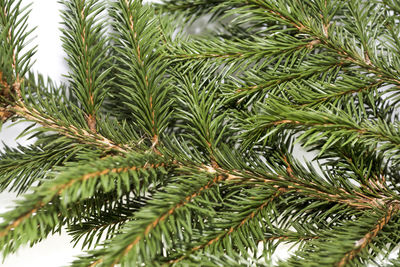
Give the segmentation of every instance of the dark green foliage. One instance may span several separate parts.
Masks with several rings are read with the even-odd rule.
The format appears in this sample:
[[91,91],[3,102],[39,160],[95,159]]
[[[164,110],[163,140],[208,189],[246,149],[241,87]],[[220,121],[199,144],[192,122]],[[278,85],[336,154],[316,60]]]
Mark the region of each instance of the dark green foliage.
[[105,36],[106,27],[104,27],[105,22],[101,18],[101,13],[105,11],[103,5],[97,1],[77,1],[63,1],[65,8],[63,15],[64,26],[63,33],[63,46],[68,55],[68,62],[71,72],[69,76],[72,89],[79,100],[87,115],[90,124],[95,123],[96,119],[97,111],[101,106],[108,89],[109,80],[107,76],[111,69],[108,64],[109,58],[106,47],[107,40]]
[[[399,118],[400,58],[400,1],[318,0],[293,1],[285,0],[201,0],[169,1],[151,7],[138,0],[63,1],[63,43],[70,69],[68,85],[57,85],[29,72],[32,51],[21,53],[30,32],[25,30],[27,13],[18,0],[0,0],[1,35],[0,64],[0,120],[21,119],[34,123],[21,134],[37,139],[31,147],[5,148],[0,155],[0,189],[28,193],[17,204],[15,209],[3,214],[0,229],[0,249],[5,257],[25,244],[35,244],[50,234],[66,228],[74,243],[90,250],[73,262],[72,266],[300,266],[385,266],[398,266],[395,250],[399,245],[400,183],[399,167],[400,137]],[[295,247],[287,260],[275,258],[280,245],[287,243]],[[186,31],[199,19],[208,20],[207,30],[191,35]],[[313,153],[313,158],[306,160],[297,154],[299,148]]]

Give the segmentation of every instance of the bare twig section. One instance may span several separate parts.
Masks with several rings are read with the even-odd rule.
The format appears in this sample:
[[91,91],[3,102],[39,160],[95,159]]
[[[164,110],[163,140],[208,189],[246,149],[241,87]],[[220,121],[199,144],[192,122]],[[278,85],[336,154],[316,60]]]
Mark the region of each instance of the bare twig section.
[[15,99],[16,97],[19,101],[22,97],[21,94],[21,81],[18,75],[15,81],[11,87],[3,78],[3,74],[0,70],[0,100],[4,101],[0,107],[0,121],[4,122],[16,114],[12,111],[11,107],[12,103],[16,101]]
[[72,125],[66,125],[49,116],[43,114],[37,110],[33,108],[27,108],[21,101],[15,106],[9,109],[14,112],[18,115],[30,121],[36,122],[44,126],[68,137],[74,139],[78,140],[80,142],[97,146],[107,150],[114,150],[119,152],[124,153],[128,152],[130,150],[129,146],[116,144],[114,142],[99,134],[80,129]]
[[15,114],[11,112],[6,108],[0,107],[0,121],[4,122],[8,119],[14,115]]
[[90,114],[87,116],[87,120],[88,126],[91,132],[95,133],[97,132],[96,125],[97,121],[96,123],[96,116],[94,114]]
[[374,228],[371,229],[371,231],[364,235],[361,239],[356,242],[354,247],[351,251],[347,252],[343,258],[337,263],[336,264],[337,267],[342,267],[344,266],[357,256],[357,254],[361,252],[379,233],[390,220],[400,209],[399,203],[394,205],[389,205],[386,213],[385,216],[380,219],[377,223]]
[[14,91],[14,92],[16,95],[17,101],[21,100],[22,98],[21,88],[21,84],[23,81],[23,79],[20,79],[19,75],[17,75],[16,79],[12,87]]
[[312,50],[314,47],[315,46],[321,43],[322,42],[318,39],[316,39],[311,41],[305,46],[310,50]]
[[10,95],[10,87],[6,81],[4,80],[3,79],[3,74],[0,70],[0,87],[1,91],[0,92],[0,96],[2,96],[6,99],[8,99]]

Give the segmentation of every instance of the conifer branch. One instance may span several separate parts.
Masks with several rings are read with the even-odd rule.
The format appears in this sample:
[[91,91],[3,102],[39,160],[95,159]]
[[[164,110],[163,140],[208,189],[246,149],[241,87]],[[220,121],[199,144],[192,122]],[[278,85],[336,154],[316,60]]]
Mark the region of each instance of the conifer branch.
[[[38,217],[45,215],[44,208],[54,208],[58,206],[48,204],[60,201],[62,207],[67,207],[70,203],[87,199],[93,196],[99,188],[107,192],[118,186],[120,189],[118,194],[122,194],[125,189],[128,192],[136,188],[140,188],[139,173],[146,173],[152,170],[162,171],[166,165],[165,161],[154,163],[155,158],[149,157],[140,157],[136,154],[132,154],[125,158],[117,156],[115,157],[109,157],[96,161],[97,164],[88,164],[74,170],[63,172],[55,179],[47,182],[35,189],[35,192],[26,196],[24,201],[19,204],[18,209],[18,213],[11,212],[4,216],[5,222],[0,225],[0,244],[8,245],[9,240],[7,237],[12,229],[13,235],[17,235],[22,232],[33,223],[34,225],[38,219],[41,225],[42,223]],[[33,242],[42,236],[42,231],[39,224],[36,235],[30,237],[27,241]],[[132,181],[128,174],[133,174],[137,177]],[[150,178],[148,177],[143,179],[147,185]],[[121,179],[115,179],[114,175],[120,175]],[[145,160],[147,161],[138,166],[138,162]],[[155,171],[150,177],[158,174]]]
[[363,68],[368,71],[375,74],[379,77],[384,78],[386,82],[393,83],[399,85],[400,83],[400,79],[394,77],[386,71],[378,66],[374,65],[371,61],[368,55],[367,49],[362,57],[355,55],[342,46],[338,44],[330,38],[328,29],[330,24],[323,25],[324,30],[323,33],[318,31],[292,16],[287,13],[282,12],[271,4],[268,4],[262,1],[256,0],[250,0],[245,3],[248,4],[254,4],[268,11],[273,16],[281,21],[286,23],[299,31],[299,33],[308,34],[314,38],[315,40],[319,40],[321,44],[325,45],[326,47],[335,51],[341,56],[343,60],[354,64],[358,66]]
[[[182,198],[180,196],[181,201],[173,205],[168,207],[168,209],[158,215],[151,220],[147,219],[148,223],[142,225],[138,230],[135,235],[129,235],[128,231],[129,241],[123,247],[119,247],[117,253],[113,253],[114,260],[112,262],[108,255],[104,257],[99,258],[94,261],[91,260],[91,267],[97,266],[100,264],[106,264],[110,266],[114,266],[117,264],[121,263],[122,259],[126,257],[130,253],[137,253],[137,249],[133,249],[141,243],[145,241],[144,239],[150,235],[152,231],[156,228],[162,223],[168,220],[169,217],[174,215],[176,211],[184,207],[194,199],[204,193],[204,191],[209,189],[215,186],[225,178],[223,176],[216,174],[213,179],[203,186],[197,189],[193,192],[187,195]],[[137,226],[138,222],[135,223]]]
[[[233,95],[228,95],[229,97],[234,99],[241,98],[247,95],[251,95],[258,92],[265,90],[274,88],[286,83],[297,80],[304,79],[317,75],[321,73],[327,72],[338,67],[338,63],[335,62],[331,65],[322,66],[318,66],[318,68],[313,68],[313,67],[305,69],[300,70],[300,71],[296,69],[292,72],[288,73],[283,73],[278,76],[275,70],[269,78],[264,81],[264,80],[257,84],[249,86],[234,87],[232,92],[228,92]],[[263,73],[263,76],[270,76],[270,73]]]
[[357,241],[353,249],[345,254],[343,258],[338,262],[337,262],[335,266],[340,267],[342,267],[349,263],[353,259],[357,256],[357,254],[361,252],[365,247],[369,245],[372,241],[380,232],[391,219],[394,216],[399,212],[400,208],[399,203],[387,206],[387,211],[384,216],[377,223],[371,230],[371,231],[365,234],[361,239]]
[[90,132],[84,129],[80,129],[72,125],[67,125],[63,122],[59,122],[52,117],[48,115],[42,113],[34,108],[28,107],[21,102],[20,102],[15,106],[9,109],[13,111],[18,115],[26,119],[26,120],[38,123],[51,130],[53,130],[69,138],[74,139],[80,142],[100,147],[107,150],[112,150],[120,152],[125,153],[132,149],[125,145],[119,145],[99,134],[94,132]]
[[[119,55],[117,59],[123,67],[118,74],[117,84],[125,91],[124,94],[128,95],[134,104],[130,103],[128,105],[137,121],[142,129],[148,136],[151,142],[151,146],[152,150],[158,153],[157,147],[160,141],[160,136],[165,128],[168,121],[164,118],[168,113],[168,107],[171,103],[166,100],[169,90],[168,81],[164,76],[165,68],[167,63],[161,55],[161,38],[158,33],[158,21],[154,16],[153,12],[147,7],[142,5],[136,1],[128,0],[119,0],[114,3],[111,14],[114,20],[115,37],[114,38],[116,54]],[[148,38],[152,38],[152,40],[146,41]]]
[[63,46],[68,56],[68,63],[72,71],[70,74],[70,81],[73,86],[73,90],[83,106],[85,110],[87,123],[91,132],[97,133],[97,113],[103,101],[109,86],[108,73],[112,70],[107,65],[109,60],[105,46],[107,40],[105,37],[104,21],[98,19],[103,11],[102,5],[92,0],[75,0],[65,2],[66,9],[63,13],[66,29],[63,30],[64,35],[62,39],[64,43]]
[[329,102],[345,96],[354,94],[362,92],[367,92],[371,90],[373,90],[380,87],[380,86],[384,84],[384,81],[379,79],[370,84],[366,85],[356,89],[352,89],[346,90],[320,97],[320,98],[313,99],[304,104],[299,105],[302,107],[307,107],[311,106],[325,102]]
[[247,182],[256,183],[260,182],[266,184],[271,184],[271,186],[279,186],[286,189],[285,193],[296,193],[306,197],[310,197],[326,201],[345,204],[354,208],[363,210],[376,209],[380,209],[387,206],[393,202],[397,203],[399,201],[388,196],[384,192],[378,197],[371,197],[366,194],[359,193],[353,194],[342,188],[329,188],[315,182],[309,181],[300,177],[295,176],[292,167],[285,161],[287,165],[287,175],[278,175],[271,173],[264,173],[263,176],[249,172],[231,171],[218,169],[225,174],[230,173],[226,178],[226,180],[236,183],[245,183]]
[[218,242],[227,237],[244,225],[250,220],[251,220],[262,210],[269,204],[272,202],[281,195],[285,193],[288,190],[285,188],[280,188],[276,190],[277,191],[273,195],[268,197],[266,201],[262,203],[263,204],[256,209],[255,209],[248,215],[244,218],[237,224],[232,226],[217,236],[211,239],[207,240],[207,242],[200,245],[198,245],[194,247],[190,250],[182,254],[184,254],[184,255],[176,259],[171,260],[167,263],[170,264],[175,264],[181,261],[187,257],[191,254],[197,252],[195,251],[201,250]]
[[30,11],[29,6],[23,7],[22,4],[22,0],[16,0],[12,1],[0,1],[0,28],[1,32],[0,37],[0,58],[1,56],[0,65],[0,122],[3,122],[13,116],[13,112],[10,111],[9,106],[17,99],[21,98],[21,84],[24,80],[24,76],[30,67],[30,58],[34,55],[36,47],[30,49],[21,53],[22,48],[29,42],[27,39],[33,30],[27,30],[27,21]]
[[[293,256],[277,265],[287,267],[318,264],[342,266],[366,264],[389,252],[400,243],[398,216],[400,209],[398,164],[400,145],[398,105],[400,80],[398,0],[368,1],[315,0],[311,1],[267,0],[166,0],[155,9],[139,0],[64,0],[62,43],[67,54],[69,84],[58,86],[28,72],[34,49],[28,50],[27,9],[22,8],[22,0],[0,0],[0,124],[13,117],[37,123],[26,128],[21,135],[38,138],[31,147],[6,148],[0,155],[0,190],[11,189],[21,193],[33,188],[13,210],[2,215],[0,226],[0,251],[6,256],[25,244],[34,244],[66,225],[75,242],[83,239],[83,246],[93,249],[71,264],[75,267],[89,266],[178,265],[264,266],[280,242],[302,243]],[[194,21],[210,13],[216,29],[207,28],[207,34],[192,35],[184,30]],[[296,142],[318,153],[314,159],[302,162],[296,160]],[[264,244],[263,259],[256,258],[260,242]]]
[[[285,241],[289,242],[293,241],[296,242],[300,240],[303,241],[311,240],[320,238],[318,237],[320,236],[300,236],[296,233],[292,234],[294,235],[272,235],[266,239],[268,241],[274,241],[276,240],[281,241]],[[264,241],[266,241],[265,240],[261,240]]]

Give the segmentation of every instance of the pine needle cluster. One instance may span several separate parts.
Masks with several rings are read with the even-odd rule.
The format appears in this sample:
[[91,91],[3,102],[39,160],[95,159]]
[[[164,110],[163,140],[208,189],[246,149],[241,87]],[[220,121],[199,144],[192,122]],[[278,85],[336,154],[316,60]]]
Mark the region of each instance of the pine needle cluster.
[[[400,126],[399,121],[400,83],[400,0],[164,0],[164,4],[148,5],[139,0],[64,0],[62,40],[69,68],[66,83],[59,85],[31,71],[35,49],[25,49],[32,35],[27,23],[29,9],[19,0],[0,0],[0,121],[23,120],[34,123],[22,133],[37,140],[32,146],[5,147],[0,156],[0,191],[17,191],[23,196],[14,209],[2,215],[0,226],[0,250],[4,257],[26,244],[32,245],[65,228],[86,253],[74,261],[71,267],[152,266],[337,266],[400,266],[400,258],[396,253],[400,240]],[[273,254],[282,242],[297,245],[289,259],[274,261]],[[202,17],[214,26],[198,34],[188,34],[187,28]],[[314,153],[313,159],[304,159],[295,152],[300,149]]]

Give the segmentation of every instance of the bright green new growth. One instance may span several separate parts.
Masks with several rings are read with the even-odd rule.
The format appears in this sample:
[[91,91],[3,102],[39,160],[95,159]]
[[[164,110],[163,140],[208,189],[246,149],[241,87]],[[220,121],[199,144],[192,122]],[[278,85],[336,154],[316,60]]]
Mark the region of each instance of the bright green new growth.
[[[25,194],[14,209],[2,215],[0,227],[0,249],[4,257],[26,244],[35,244],[63,227],[86,252],[70,266],[271,266],[399,266],[400,258],[396,249],[400,242],[400,129],[398,107],[400,97],[400,0],[361,1],[357,0],[164,0],[164,4],[149,6],[138,0],[63,0],[63,43],[69,67],[68,84],[57,85],[29,71],[34,50],[23,50],[29,41],[27,18],[29,13],[19,0],[0,0],[0,122],[20,119],[35,123],[22,134],[37,138],[35,144],[28,147],[6,148],[0,153],[0,191],[10,190]],[[273,260],[274,252],[282,242],[298,245],[287,260]],[[192,23],[204,17],[215,27],[196,35],[187,33]],[[315,154],[312,160],[301,159],[296,152],[301,147]]]

